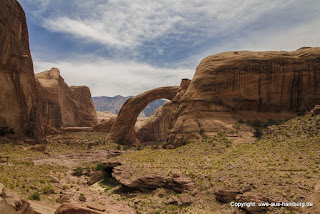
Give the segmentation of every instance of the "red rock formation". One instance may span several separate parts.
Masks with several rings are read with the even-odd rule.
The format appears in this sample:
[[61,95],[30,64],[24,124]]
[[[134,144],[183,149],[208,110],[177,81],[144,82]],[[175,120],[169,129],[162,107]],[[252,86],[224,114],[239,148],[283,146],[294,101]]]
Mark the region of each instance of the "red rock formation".
[[8,127],[13,128],[15,133],[29,136],[40,142],[45,141],[44,130],[44,126],[58,128],[61,126],[92,126],[97,123],[97,119],[90,92],[88,88],[83,86],[69,88],[60,76],[58,71],[55,71],[38,74],[40,81],[40,85],[33,72],[33,64],[29,48],[28,31],[24,12],[17,0],[2,0],[0,3],[0,47],[1,51],[0,58],[0,128]]
[[139,127],[135,127],[136,135],[137,139],[141,142],[146,142],[150,141],[157,142],[165,141],[166,140],[168,136],[168,132],[171,127],[173,116],[171,109],[173,104],[169,101],[164,104],[164,105],[160,107],[148,118],[142,122]]
[[44,136],[40,116],[41,103],[39,97],[40,92],[37,87],[37,83],[34,77],[33,69],[33,65],[29,48],[28,32],[24,10],[16,0],[2,0],[0,4],[0,48],[1,52],[0,57],[0,127],[12,127],[16,133],[25,134],[39,141],[44,140]]
[[177,145],[184,141],[197,139],[201,138],[199,132],[202,127],[207,134],[212,134],[224,129],[231,129],[233,124],[240,118],[253,119],[282,119],[294,117],[297,113],[301,112],[310,111],[316,104],[320,103],[320,48],[305,48],[290,52],[254,52],[244,51],[223,53],[210,56],[201,61],[191,82],[186,92],[180,100],[175,122],[171,130],[168,141],[170,144]]
[[111,129],[116,119],[115,118],[111,118],[107,120],[104,120],[99,123],[93,127],[93,131],[104,132],[109,132]]
[[38,80],[39,80],[43,96],[44,108],[43,115],[45,119],[45,124],[49,127],[59,128],[64,127],[75,127],[94,126],[97,122],[97,117],[95,109],[93,103],[91,99],[91,94],[89,88],[85,86],[73,86],[69,87],[64,81],[64,80],[60,75],[60,71],[56,68],[52,68],[51,70],[42,72],[35,75]]
[[179,86],[172,86],[170,87],[163,87],[150,90],[127,100],[120,110],[117,118],[113,125],[109,134],[109,138],[120,144],[136,144],[138,143],[134,129],[135,124],[138,116],[141,111],[151,102],[155,100],[163,98],[172,100],[176,95],[179,90]]

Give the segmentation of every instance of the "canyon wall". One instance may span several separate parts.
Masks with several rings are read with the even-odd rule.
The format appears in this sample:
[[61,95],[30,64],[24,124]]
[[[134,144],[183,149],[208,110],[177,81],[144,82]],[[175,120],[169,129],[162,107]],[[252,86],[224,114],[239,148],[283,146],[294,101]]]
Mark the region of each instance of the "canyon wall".
[[15,133],[26,135],[40,141],[44,140],[44,135],[43,131],[40,111],[41,107],[40,93],[37,82],[34,76],[33,69],[33,65],[29,47],[28,31],[26,21],[25,14],[19,3],[15,0],[2,0],[0,3],[0,47],[1,51],[0,60],[0,127],[12,127]]

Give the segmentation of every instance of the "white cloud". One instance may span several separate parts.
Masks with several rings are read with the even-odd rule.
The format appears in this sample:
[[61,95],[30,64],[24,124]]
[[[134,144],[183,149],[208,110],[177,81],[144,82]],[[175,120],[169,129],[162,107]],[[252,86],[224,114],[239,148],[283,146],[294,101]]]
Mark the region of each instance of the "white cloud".
[[[62,75],[70,85],[86,85],[90,87],[93,95],[134,95],[153,88],[168,85],[178,85],[183,77],[192,78],[196,67],[200,60],[209,55],[224,51],[243,50],[294,50],[302,46],[320,46],[320,0],[307,0],[303,2],[296,0],[272,0],[268,1],[248,0],[239,1],[229,0],[163,0],[159,1],[143,0],[113,0],[105,1],[83,0],[22,0],[26,1],[38,1],[41,5],[40,9],[36,11],[42,26],[51,31],[58,32],[80,39],[76,42],[93,42],[101,44],[102,49],[114,48],[118,51],[111,49],[109,58],[102,59],[92,55],[78,59],[81,52],[86,49],[86,43],[78,54],[74,50],[68,59],[56,62],[35,60],[34,64],[37,73],[55,66],[60,69]],[[158,68],[150,64],[134,62],[135,59],[145,59],[152,63],[156,63],[174,67],[173,69]],[[45,53],[33,53],[35,59],[40,58]],[[163,59],[171,59],[167,65]],[[189,51],[193,54],[187,54],[183,51]],[[194,69],[182,69],[186,67]]]
[[57,63],[36,61],[34,62],[35,68],[35,73],[38,73],[42,71],[51,69],[53,67],[59,68],[61,76],[63,77],[69,86],[74,85],[85,85],[89,87],[93,96],[108,96],[121,95],[125,96],[138,94],[151,89],[164,86],[179,85],[182,78],[192,78],[194,71],[193,69],[182,69],[184,68],[169,69],[157,68],[150,65],[133,62],[117,62],[101,59],[93,60],[61,61]]
[[146,42],[160,37],[164,38],[170,34],[174,34],[177,39],[183,39],[191,35],[194,37],[205,38],[230,34],[246,26],[273,11],[282,9],[293,3],[293,0],[281,1],[262,1],[248,0],[244,1],[224,0],[200,0],[194,1],[188,0],[180,0],[176,1],[168,0],[157,1],[143,0],[129,0],[117,1],[113,0],[104,2],[96,1],[87,1],[83,4],[73,1],[76,6],[71,15],[67,13],[44,18],[43,26],[52,31],[66,33],[83,39],[118,48],[134,48],[139,46]]
[[[110,1],[103,4],[98,4],[91,0],[91,4],[87,3],[85,8],[79,8],[75,15],[71,17],[67,14],[63,16],[45,18],[43,24],[44,27],[52,31],[67,33],[79,38],[119,48],[127,47],[128,48],[139,46],[142,42],[151,40],[160,36],[173,29],[178,22],[182,21],[182,17],[178,15],[172,14],[161,5],[154,1],[138,1]],[[81,11],[85,11],[84,15]]]

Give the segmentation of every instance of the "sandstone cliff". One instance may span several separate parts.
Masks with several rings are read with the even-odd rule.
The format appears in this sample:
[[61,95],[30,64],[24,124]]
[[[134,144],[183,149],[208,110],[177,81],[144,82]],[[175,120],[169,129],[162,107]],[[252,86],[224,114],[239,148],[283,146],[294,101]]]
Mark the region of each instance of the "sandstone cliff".
[[1,51],[0,56],[0,128],[5,129],[8,127],[13,129],[15,133],[22,135],[26,135],[40,142],[45,141],[44,128],[59,128],[62,126],[94,126],[97,122],[97,117],[91,97],[90,91],[86,86],[73,87],[69,88],[65,83],[58,70],[47,71],[38,75],[39,81],[35,78],[33,70],[33,64],[29,48],[28,32],[25,14],[17,0],[4,0],[0,2],[0,47]]
[[184,141],[201,138],[200,129],[205,130],[206,134],[214,134],[220,130],[231,129],[233,124],[240,118],[265,120],[269,118],[272,119],[281,119],[290,118],[296,115],[300,112],[310,111],[315,105],[320,103],[320,48],[303,48],[292,52],[254,52],[244,51],[223,53],[210,56],[202,60],[198,67],[194,76],[186,92],[180,100],[175,122],[168,138],[168,143],[176,145]]
[[43,112],[43,116],[45,120],[45,124],[50,128],[73,127],[94,126],[97,122],[97,117],[95,109],[93,103],[91,99],[91,94],[89,88],[85,86],[73,86],[69,87],[64,80],[60,75],[60,71],[56,68],[52,68],[51,70],[42,72],[35,75],[38,80],[39,81],[43,96],[44,107]]
[[40,116],[41,103],[39,97],[40,93],[33,72],[33,65],[29,48],[28,32],[25,15],[23,10],[19,3],[15,0],[2,0],[0,3],[0,60],[0,127],[12,127],[16,133],[25,134],[39,141],[45,140],[44,138]]

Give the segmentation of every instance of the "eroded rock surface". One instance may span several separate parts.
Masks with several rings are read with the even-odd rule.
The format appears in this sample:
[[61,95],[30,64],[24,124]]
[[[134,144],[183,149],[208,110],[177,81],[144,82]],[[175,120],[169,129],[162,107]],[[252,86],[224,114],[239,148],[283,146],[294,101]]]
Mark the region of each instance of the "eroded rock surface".
[[0,213],[11,214],[15,214],[19,213],[24,214],[35,214],[39,213],[35,207],[31,206],[30,202],[27,201],[23,199],[15,192],[5,187],[4,186],[4,185],[0,183]]
[[164,104],[164,105],[160,107],[148,118],[142,122],[139,127],[135,126],[136,135],[137,139],[141,142],[149,142],[147,141],[158,142],[164,141],[166,140],[168,136],[168,132],[171,127],[169,126],[172,124],[173,116],[171,109],[173,104],[169,101]]
[[109,132],[111,129],[116,119],[114,118],[109,118],[111,119],[100,121],[97,125],[96,124],[93,128],[94,131]]
[[53,69],[36,75],[36,79],[33,70],[33,64],[29,47],[28,31],[25,14],[17,0],[4,0],[0,2],[0,47],[1,51],[0,58],[0,128],[3,129],[7,127],[13,130],[16,134],[23,135],[33,138],[38,142],[46,142],[44,130],[69,126],[94,126],[97,122],[97,118],[94,106],[91,97],[90,90],[85,86],[77,86],[69,88],[60,75],[58,69]]
[[134,126],[137,120],[139,113],[151,102],[155,100],[163,98],[170,100],[174,98],[179,90],[179,86],[172,86],[170,87],[163,87],[150,90],[127,100],[120,110],[117,118],[112,127],[110,132],[109,137],[116,142],[122,144],[130,144],[134,145],[139,143],[136,138],[136,134],[134,130]]
[[308,214],[320,214],[320,180],[315,186],[314,191],[307,197],[305,201],[313,203],[313,205],[312,207],[308,207],[304,209],[303,213]]
[[41,116],[40,112],[41,108],[40,92],[38,88],[38,84],[34,76],[32,59],[30,54],[28,32],[25,15],[23,10],[17,0],[2,0],[0,3],[0,47],[1,51],[0,56],[0,127],[9,127],[13,128],[15,133],[26,135],[34,138],[38,141],[42,141],[45,139],[42,127]]
[[87,127],[94,126],[98,121],[95,109],[93,103],[91,99],[91,94],[89,88],[85,86],[73,86],[69,87],[64,80],[60,75],[60,71],[56,68],[53,68],[50,70],[39,73],[35,75],[40,83],[43,96],[44,104],[44,108],[43,115],[45,120],[45,124],[49,127],[57,128],[66,127]]
[[311,111],[311,115],[314,116],[320,114],[320,105],[316,105]]
[[152,175],[148,175],[136,178],[127,178],[123,172],[121,167],[121,163],[115,162],[116,167],[113,167],[112,177],[114,177],[117,181],[130,190],[137,190],[143,192],[149,192],[161,187],[171,189],[179,193],[190,191],[194,190],[195,185],[190,177],[184,175],[178,174],[174,174],[171,176]]
[[78,204],[67,203],[60,206],[55,213],[56,214],[73,214],[77,213],[86,214],[102,214],[102,212],[96,211],[82,206]]
[[176,118],[168,139],[169,143],[173,145],[177,145],[184,141],[195,140],[200,139],[199,130],[203,129],[207,135],[216,134],[218,131],[232,129],[232,125],[240,118],[266,120],[270,118],[275,120],[292,118],[301,112],[310,111],[316,104],[320,103],[320,48],[306,48],[290,52],[253,52],[245,51],[221,53],[209,56],[201,61],[189,86],[179,102]]

